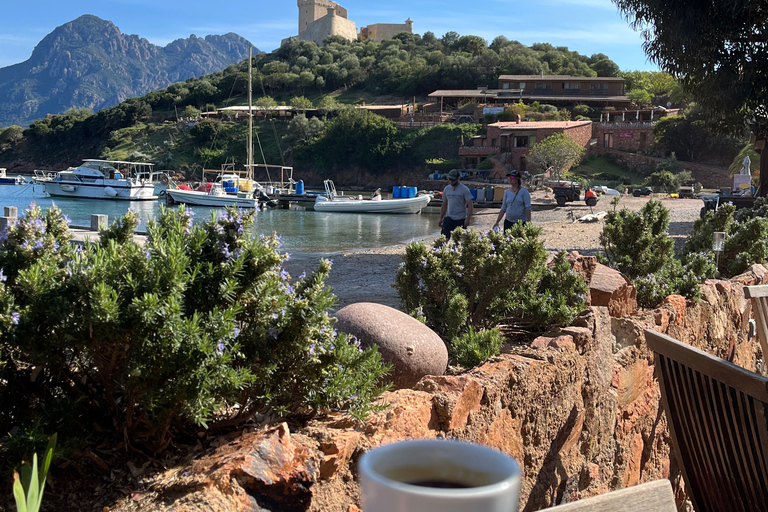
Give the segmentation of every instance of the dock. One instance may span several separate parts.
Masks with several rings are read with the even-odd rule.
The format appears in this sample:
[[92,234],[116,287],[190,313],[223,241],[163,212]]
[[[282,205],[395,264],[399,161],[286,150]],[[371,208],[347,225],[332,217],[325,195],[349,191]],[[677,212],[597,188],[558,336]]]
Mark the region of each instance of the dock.
[[[72,236],[72,243],[83,245],[87,243],[98,243],[100,240],[99,230],[108,228],[108,216],[101,214],[92,214],[90,226],[69,225],[69,232]],[[2,232],[9,226],[16,222],[18,215],[18,211],[17,207],[4,207],[3,211],[3,215],[0,219],[0,232]],[[134,233],[134,241],[140,245],[145,245],[147,238],[147,234],[140,232]]]

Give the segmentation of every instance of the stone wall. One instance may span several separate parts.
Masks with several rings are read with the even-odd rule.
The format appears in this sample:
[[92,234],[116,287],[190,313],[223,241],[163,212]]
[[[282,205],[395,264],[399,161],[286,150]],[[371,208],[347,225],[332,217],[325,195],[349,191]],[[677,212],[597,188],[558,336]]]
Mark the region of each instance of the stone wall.
[[336,15],[330,11],[327,15],[312,22],[308,25],[306,29],[299,34],[298,39],[306,41],[313,41],[320,46],[322,46],[324,38],[333,35],[341,36],[350,41],[357,41],[357,29],[354,21]]
[[[182,511],[203,510],[259,510],[358,511],[359,501],[356,466],[360,454],[377,445],[412,438],[451,438],[487,444],[515,457],[524,469],[520,511],[530,512],[658,479],[671,479],[679,505],[686,499],[678,465],[670,455],[670,438],[664,413],[660,407],[653,357],[645,342],[644,329],[660,331],[753,371],[758,365],[759,343],[747,337],[750,305],[743,295],[743,285],[768,283],[768,269],[756,264],[746,273],[730,281],[711,280],[702,285],[703,299],[696,305],[679,296],[669,296],[658,308],[628,316],[612,317],[610,311],[620,314],[622,309],[594,306],[577,318],[573,325],[536,338],[530,346],[507,347],[500,356],[465,374],[425,377],[412,388],[385,393],[380,402],[388,407],[373,415],[364,427],[343,415],[328,414],[293,432],[286,424],[244,435],[184,467],[175,468],[154,482],[152,493],[112,510]],[[594,261],[585,256],[576,260],[579,268],[595,268]]]
[[[607,155],[628,166],[631,171],[646,176],[651,174],[664,159],[641,154],[600,147],[603,141],[599,138],[597,146],[591,146],[588,151],[588,156],[594,156]],[[730,186],[731,182],[727,168],[713,166],[697,163],[681,161],[684,169],[690,171],[695,181],[700,183],[706,188],[719,188],[723,186]]]

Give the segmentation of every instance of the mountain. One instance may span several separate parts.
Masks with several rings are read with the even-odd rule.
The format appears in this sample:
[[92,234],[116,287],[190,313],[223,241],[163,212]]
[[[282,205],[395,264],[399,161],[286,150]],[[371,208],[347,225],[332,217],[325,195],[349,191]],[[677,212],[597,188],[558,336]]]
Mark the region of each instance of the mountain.
[[198,77],[221,70],[232,64],[246,59],[250,42],[234,33],[207,36],[203,39],[192,35],[188,38],[176,40],[164,47],[159,47],[136,35],[124,35],[114,24],[92,15],[85,15],[55,29],[39,43],[27,61],[0,69],[0,127],[15,124],[25,126],[47,114],[59,114],[73,107],[88,108],[95,111],[118,104],[128,98],[142,95],[192,77]]

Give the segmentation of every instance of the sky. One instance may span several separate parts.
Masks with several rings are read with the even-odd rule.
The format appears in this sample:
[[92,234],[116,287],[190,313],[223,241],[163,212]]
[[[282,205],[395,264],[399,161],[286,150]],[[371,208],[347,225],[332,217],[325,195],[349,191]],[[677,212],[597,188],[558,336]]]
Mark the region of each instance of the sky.
[[[378,2],[367,0],[344,0],[339,3],[348,10],[348,17],[359,27],[377,23],[404,23],[409,16],[414,22],[414,32],[421,34],[430,30],[439,38],[448,31],[483,37],[489,43],[499,34],[525,44],[548,43],[587,55],[604,52],[623,70],[658,70],[657,66],[649,62],[642,49],[642,36],[631,28],[611,0],[486,0],[480,3],[455,0],[389,0]],[[88,13],[113,22],[124,34],[136,34],[159,46],[164,46],[175,39],[233,32],[247,39],[262,51],[270,52],[279,46],[281,40],[297,34],[298,10],[295,0],[265,0],[210,2],[195,0],[64,0],[33,0],[31,4],[9,0],[0,0],[0,68],[27,60],[38,42],[57,27]]]

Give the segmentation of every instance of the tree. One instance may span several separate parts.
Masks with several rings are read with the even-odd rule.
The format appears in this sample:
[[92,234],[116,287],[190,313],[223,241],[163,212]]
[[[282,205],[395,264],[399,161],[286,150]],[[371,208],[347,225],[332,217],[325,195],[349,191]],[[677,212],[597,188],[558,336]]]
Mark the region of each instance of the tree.
[[651,103],[651,95],[646,91],[642,89],[635,89],[627,93],[627,98],[632,101],[634,105],[641,106],[645,106]]
[[290,105],[294,108],[301,111],[305,111],[314,107],[311,101],[307,98],[303,96],[295,97],[290,100]]
[[276,100],[269,96],[262,96],[253,102],[253,105],[257,107],[265,107],[265,108],[278,106]]
[[531,149],[528,155],[528,161],[544,170],[552,168],[553,176],[554,180],[559,180],[561,173],[568,171],[572,165],[579,162],[584,155],[585,150],[571,138],[567,135],[563,133],[556,133],[535,144]]
[[[762,148],[768,135],[768,109],[765,105],[765,99],[768,94],[768,60],[765,55],[768,48],[768,11],[762,2],[725,0],[712,2],[702,2],[695,0],[613,0],[636,30],[641,30],[644,38],[644,50],[653,62],[680,80],[684,90],[693,96],[706,113],[708,123],[725,132],[741,134],[748,125]],[[761,159],[760,194],[768,194],[768,159]]]
[[201,114],[200,110],[189,104],[182,112],[182,117],[188,119],[195,119],[200,118]]

